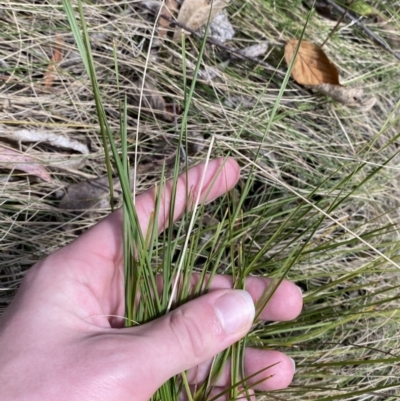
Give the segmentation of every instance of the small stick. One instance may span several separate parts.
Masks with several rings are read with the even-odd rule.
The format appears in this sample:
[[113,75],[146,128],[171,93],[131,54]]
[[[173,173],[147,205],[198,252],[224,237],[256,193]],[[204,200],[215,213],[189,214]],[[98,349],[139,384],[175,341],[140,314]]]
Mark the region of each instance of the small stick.
[[[320,47],[322,48],[330,38],[337,30],[340,24],[343,20],[348,12],[347,8],[344,13],[341,16],[337,22],[335,26],[324,41],[321,45]],[[350,4],[351,5],[354,1],[355,0],[352,0]]]

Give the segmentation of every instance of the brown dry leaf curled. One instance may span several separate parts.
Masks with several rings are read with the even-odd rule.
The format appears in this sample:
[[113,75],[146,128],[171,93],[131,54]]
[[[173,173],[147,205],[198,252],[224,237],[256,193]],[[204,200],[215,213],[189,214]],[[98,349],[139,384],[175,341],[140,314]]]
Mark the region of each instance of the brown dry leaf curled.
[[57,35],[56,37],[55,44],[53,48],[53,53],[50,64],[48,66],[46,71],[44,75],[44,85],[46,88],[50,88],[53,84],[56,77],[57,77],[56,68],[57,64],[61,62],[63,58],[62,51],[63,40],[61,36]]
[[172,19],[177,11],[178,9],[178,2],[175,0],[165,0],[165,2],[161,12],[161,15],[158,21],[158,35],[160,38],[164,38],[167,34],[168,33],[168,29],[170,26],[170,21],[161,17],[163,16],[168,17],[166,18]]
[[11,170],[15,169],[23,171],[31,175],[37,176],[47,182],[51,182],[51,177],[45,168],[38,163],[35,159],[28,155],[13,149],[0,144],[0,167],[3,168],[11,169]]
[[[302,85],[317,85],[326,83],[336,85],[340,85],[339,80],[339,75],[336,67],[328,58],[322,49],[318,46],[310,42],[303,40],[300,44],[298,52],[295,59],[291,73],[295,81]],[[290,65],[299,41],[296,39],[290,39],[285,46],[285,59],[288,66]]]
[[[193,15],[195,14],[197,10],[207,7],[207,0],[184,0],[179,12],[177,19],[178,22],[185,25],[189,27],[188,23]],[[176,31],[173,39],[178,39],[180,36],[181,27],[176,27]]]
[[319,92],[331,97],[336,101],[348,107],[360,109],[358,110],[363,111],[369,111],[375,104],[378,98],[374,97],[365,97],[363,89],[359,88],[347,88],[343,86],[338,85],[326,84],[321,84],[319,85],[311,86],[311,88],[316,90]]
[[[207,23],[207,22],[210,17],[210,21],[222,10],[228,5],[230,0],[214,0],[209,3],[205,0],[184,0],[183,4],[179,12],[178,16],[177,21],[193,31],[197,30]],[[174,40],[179,40],[183,28],[177,27],[174,36]]]

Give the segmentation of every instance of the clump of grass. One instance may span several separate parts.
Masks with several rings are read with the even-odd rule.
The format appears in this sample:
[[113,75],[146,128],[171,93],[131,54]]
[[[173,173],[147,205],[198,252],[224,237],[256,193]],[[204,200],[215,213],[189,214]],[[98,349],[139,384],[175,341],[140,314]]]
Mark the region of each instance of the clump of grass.
[[[126,268],[136,272],[130,243],[145,243],[135,228],[135,213],[128,196],[127,159],[157,154],[157,142],[190,143],[194,132],[202,136],[206,148],[193,157],[193,163],[205,159],[212,139],[211,157],[231,154],[242,166],[242,181],[231,194],[193,212],[198,224],[190,229],[191,214],[186,214],[181,222],[172,226],[157,240],[156,227],[147,240],[151,247],[139,249],[138,263],[148,271],[171,279],[182,265],[183,283],[195,272],[224,273],[236,275],[239,287],[248,274],[291,279],[304,289],[304,311],[296,321],[257,325],[245,340],[246,345],[283,350],[296,360],[298,370],[292,387],[267,397],[309,400],[394,400],[399,386],[399,264],[399,184],[397,144],[399,69],[393,57],[378,49],[354,27],[344,24],[323,47],[339,67],[343,85],[361,86],[380,100],[371,112],[363,113],[340,106],[321,96],[304,95],[289,80],[286,89],[282,77],[248,62],[231,62],[220,78],[209,82],[185,80],[185,62],[170,57],[169,48],[198,64],[216,65],[220,60],[214,49],[191,37],[184,46],[165,40],[155,58],[147,47],[155,30],[141,7],[128,3],[82,3],[80,23],[87,21],[86,46],[76,47],[81,27],[73,35],[61,5],[45,4],[39,9],[24,1],[3,7],[4,29],[0,43],[0,58],[6,62],[5,74],[12,79],[3,80],[0,97],[11,101],[11,108],[3,107],[1,119],[10,126],[39,126],[59,131],[80,140],[90,139],[92,150],[82,171],[53,170],[54,183],[46,184],[11,175],[2,175],[1,231],[3,239],[0,269],[2,307],[8,304],[26,269],[41,257],[73,239],[78,229],[86,229],[108,211],[74,216],[59,212],[53,194],[65,184],[108,173],[104,150],[113,143],[113,163],[125,185],[123,204],[126,212]],[[299,0],[288,9],[287,2],[252,0],[246,3],[233,3],[228,10],[237,35],[231,46],[239,46],[262,39],[274,42],[300,35],[309,16]],[[159,119],[143,116],[138,119],[137,104],[132,103],[129,94],[131,82],[146,70],[164,96],[175,101],[186,114],[185,119],[179,121],[182,131]],[[68,50],[52,92],[41,92],[41,80],[48,64],[53,34],[61,32]],[[171,280],[158,301],[129,312],[132,320],[145,321],[166,311],[173,286]],[[303,37],[318,43],[329,34],[335,23],[329,23],[312,11]],[[140,192],[167,176],[177,177],[180,167],[177,162],[171,171],[160,170],[160,174],[138,178],[135,191]],[[240,95],[254,100],[254,107],[226,106],[226,98]],[[395,28],[400,26],[399,16],[392,4],[381,2],[381,8]],[[267,61],[278,67],[282,58],[282,48],[278,46],[271,48]],[[175,397],[171,386],[162,388],[156,398]],[[242,343],[228,351],[240,361]],[[37,143],[31,146],[45,154],[56,151]],[[142,290],[150,290],[154,284],[152,273]],[[225,352],[215,363],[216,371],[229,354]],[[98,123],[109,136],[105,147]],[[208,389],[204,386],[194,398],[204,398]],[[182,300],[190,296],[182,290]]]

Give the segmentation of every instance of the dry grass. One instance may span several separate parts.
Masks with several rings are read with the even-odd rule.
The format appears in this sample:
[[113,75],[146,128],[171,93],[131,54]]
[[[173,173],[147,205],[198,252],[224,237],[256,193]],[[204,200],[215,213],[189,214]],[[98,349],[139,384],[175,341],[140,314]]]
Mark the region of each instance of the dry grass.
[[[231,153],[243,167],[242,186],[250,176],[255,181],[244,207],[243,226],[249,230],[243,236],[249,261],[277,231],[282,230],[253,268],[253,273],[279,276],[289,256],[299,246],[306,246],[287,275],[305,289],[305,311],[295,323],[273,324],[249,336],[254,344],[281,348],[293,356],[299,367],[294,385],[286,391],[268,397],[308,400],[327,399],[394,400],[399,386],[397,362],[372,362],[380,358],[399,358],[399,239],[400,173],[397,146],[399,119],[400,68],[398,62],[352,26],[343,24],[323,48],[339,68],[342,84],[361,88],[379,100],[370,112],[362,112],[339,105],[320,95],[305,94],[290,82],[269,131],[264,134],[283,79],[252,62],[234,61],[212,82],[198,81],[189,113],[188,137],[193,143],[200,138],[205,148],[192,157],[194,162],[204,159],[210,135],[216,136],[215,156]],[[82,230],[90,226],[109,211],[104,210],[78,215],[61,211],[58,207],[59,198],[68,184],[105,175],[106,169],[91,87],[61,5],[57,2],[5,2],[0,9],[2,27],[0,45],[0,123],[7,131],[7,138],[0,140],[38,157],[52,173],[52,183],[45,183],[16,171],[1,170],[0,181],[0,309],[7,306],[27,269],[38,260],[69,242]],[[174,124],[151,116],[143,116],[137,129],[137,104],[131,90],[135,80],[143,76],[153,24],[152,18],[138,2],[124,0],[116,3],[101,1],[85,4],[84,9],[91,36],[98,77],[111,127],[119,133],[119,102],[125,93],[128,98],[128,142],[131,156],[137,141],[140,161],[163,157],[178,139]],[[265,40],[275,43],[300,35],[308,13],[300,2],[251,0],[247,2],[234,2],[228,9],[237,36],[228,45],[239,48]],[[180,45],[166,39],[149,57],[146,79],[151,80],[167,101],[185,107]],[[15,143],[13,133],[22,127],[55,133],[89,145],[91,153],[84,155],[41,143]],[[381,1],[379,6],[390,22],[390,36],[384,24],[373,28],[393,44],[395,32],[400,32],[399,10],[390,2]],[[305,33],[307,39],[320,44],[329,34],[335,24],[313,13]],[[57,35],[63,38],[63,60],[57,68],[57,79],[49,89],[43,83]],[[225,57],[213,46],[206,46],[203,65],[216,66]],[[283,47],[271,45],[264,60],[275,67],[282,61]],[[195,64],[200,45],[198,40],[188,39],[186,58]],[[157,181],[157,174],[138,176],[137,191],[141,192]],[[250,108],[226,105],[226,99],[240,96],[254,105]],[[117,54],[122,94],[117,89],[114,70],[113,43]],[[258,147],[261,155],[250,174]],[[321,221],[321,209],[328,214]],[[256,215],[260,225],[253,224]],[[369,361],[364,366],[356,361]],[[379,386],[393,386],[386,390]]]

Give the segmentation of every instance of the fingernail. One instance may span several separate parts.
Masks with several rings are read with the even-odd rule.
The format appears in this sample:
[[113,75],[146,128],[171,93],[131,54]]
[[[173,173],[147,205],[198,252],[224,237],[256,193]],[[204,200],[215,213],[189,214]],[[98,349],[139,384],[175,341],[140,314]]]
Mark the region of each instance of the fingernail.
[[293,365],[294,372],[296,372],[296,364],[294,360],[295,359],[290,358],[291,361]]
[[250,327],[254,319],[255,311],[254,303],[249,293],[242,290],[233,290],[216,299],[214,306],[217,316],[226,334],[233,334],[245,328]]

